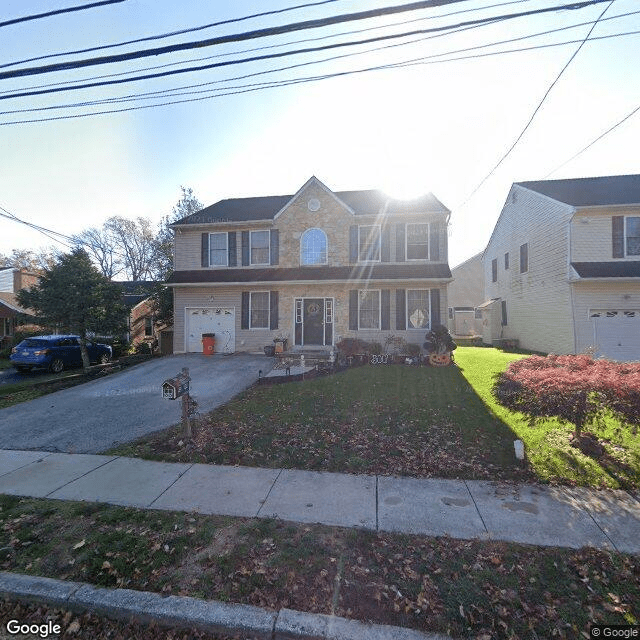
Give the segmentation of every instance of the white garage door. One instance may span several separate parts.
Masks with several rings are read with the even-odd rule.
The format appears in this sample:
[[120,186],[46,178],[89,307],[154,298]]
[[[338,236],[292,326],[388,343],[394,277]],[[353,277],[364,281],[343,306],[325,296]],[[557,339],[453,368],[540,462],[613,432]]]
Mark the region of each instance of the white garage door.
[[186,315],[185,322],[187,338],[186,342],[187,352],[202,352],[202,334],[209,333],[215,333],[215,353],[231,353],[235,352],[235,308],[188,308],[184,310]]
[[640,310],[593,310],[590,315],[594,323],[594,332],[596,348],[596,355],[619,361],[640,361]]

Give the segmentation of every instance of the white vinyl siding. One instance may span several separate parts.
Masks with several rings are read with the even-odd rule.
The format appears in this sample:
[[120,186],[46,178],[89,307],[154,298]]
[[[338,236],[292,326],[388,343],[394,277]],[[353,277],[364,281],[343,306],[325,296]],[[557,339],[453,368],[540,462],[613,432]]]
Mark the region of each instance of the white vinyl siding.
[[[616,215],[625,215],[625,233],[627,225],[626,219],[640,217],[640,208],[634,208],[630,213],[618,210],[611,208],[603,210],[578,211],[571,222],[571,262],[605,262],[612,261],[612,217]],[[627,253],[626,240],[624,244],[626,260],[640,260],[640,254],[634,255]]]
[[[485,254],[484,264],[485,282],[485,300],[497,298],[507,303],[508,325],[501,326],[501,302],[494,306],[502,339],[517,339],[522,348],[549,353],[574,353],[574,339],[570,285],[568,281],[569,261],[568,251],[569,235],[569,221],[573,212],[571,207],[516,185],[512,188],[517,192],[516,203],[508,197]],[[492,282],[492,260],[494,256],[503,256],[508,252],[515,257],[515,266],[500,273],[497,282]],[[528,271],[520,273],[519,256],[520,246],[528,244]],[[609,251],[611,245],[609,228]]]

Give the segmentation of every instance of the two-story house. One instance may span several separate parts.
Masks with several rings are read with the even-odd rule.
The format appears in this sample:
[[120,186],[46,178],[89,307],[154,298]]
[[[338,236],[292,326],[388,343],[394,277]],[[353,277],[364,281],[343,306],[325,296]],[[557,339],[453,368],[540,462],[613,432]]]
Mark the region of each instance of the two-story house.
[[521,347],[537,351],[574,354],[593,351],[595,355],[623,361],[640,360],[640,175],[616,176],[517,183],[513,184],[484,254],[485,294],[493,309],[493,318],[485,319],[486,329],[491,338],[517,339]]
[[16,328],[16,324],[20,316],[32,315],[30,311],[23,308],[19,305],[16,299],[16,293],[21,289],[30,287],[38,282],[39,276],[24,269],[12,267],[2,267],[0,270],[0,344],[10,343]]
[[295,195],[225,199],[175,223],[175,270],[169,282],[174,292],[174,353],[202,351],[202,333],[216,333],[216,352],[260,351],[278,337],[288,338],[289,348],[329,349],[346,336],[383,342],[388,335],[402,336],[409,342],[421,344],[428,329],[444,320],[447,307],[446,292],[451,275],[447,259],[447,227],[450,211],[431,194],[409,201],[393,200],[376,190],[333,192],[314,176],[305,183]]

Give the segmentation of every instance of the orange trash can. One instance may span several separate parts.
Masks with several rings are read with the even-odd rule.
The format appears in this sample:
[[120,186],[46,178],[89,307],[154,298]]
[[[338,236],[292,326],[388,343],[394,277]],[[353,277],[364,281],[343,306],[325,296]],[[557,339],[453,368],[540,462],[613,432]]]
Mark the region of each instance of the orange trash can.
[[215,333],[208,333],[206,334],[202,334],[203,352],[204,355],[212,355],[215,350]]

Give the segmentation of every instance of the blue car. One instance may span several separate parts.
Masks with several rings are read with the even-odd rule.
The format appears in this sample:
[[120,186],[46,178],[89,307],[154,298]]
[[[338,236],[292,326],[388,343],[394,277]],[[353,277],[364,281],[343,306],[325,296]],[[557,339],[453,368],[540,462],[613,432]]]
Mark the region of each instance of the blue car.
[[[82,365],[79,336],[75,335],[47,335],[28,338],[22,341],[11,350],[10,360],[16,370],[20,372],[29,371],[33,369],[47,369],[55,373],[59,373],[66,367],[77,367]],[[90,361],[94,363],[106,363],[112,358],[112,349],[109,345],[97,343],[87,342],[86,345]]]

